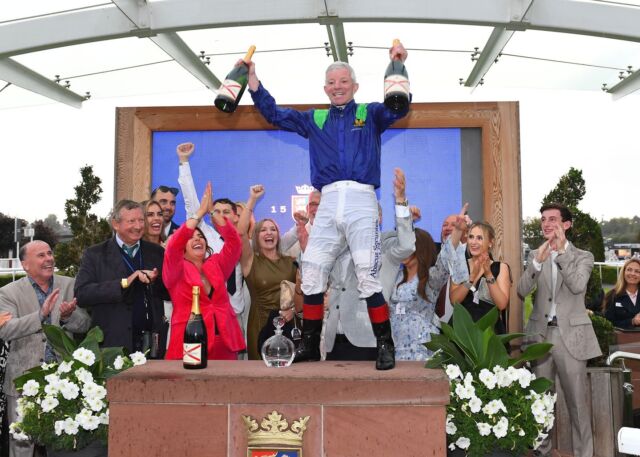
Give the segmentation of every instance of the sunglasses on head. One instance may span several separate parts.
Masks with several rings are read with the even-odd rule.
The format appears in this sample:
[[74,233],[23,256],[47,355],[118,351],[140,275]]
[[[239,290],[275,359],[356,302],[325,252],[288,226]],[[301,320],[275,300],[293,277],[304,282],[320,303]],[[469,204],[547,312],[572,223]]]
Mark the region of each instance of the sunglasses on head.
[[175,187],[170,187],[162,185],[160,185],[155,189],[153,190],[152,195],[157,193],[158,191],[163,192],[169,192],[173,194],[175,196],[177,196],[179,192],[179,189]]

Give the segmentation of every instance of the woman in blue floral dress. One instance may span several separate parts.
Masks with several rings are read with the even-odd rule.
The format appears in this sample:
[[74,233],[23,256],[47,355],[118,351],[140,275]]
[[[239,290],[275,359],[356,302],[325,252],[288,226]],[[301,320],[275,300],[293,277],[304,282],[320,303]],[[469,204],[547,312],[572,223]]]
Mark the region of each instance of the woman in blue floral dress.
[[423,344],[431,340],[431,334],[439,332],[434,320],[436,302],[441,289],[448,282],[450,275],[456,283],[468,280],[468,274],[463,246],[458,246],[465,220],[461,219],[451,236],[443,242],[441,251],[436,257],[436,246],[429,232],[415,228],[416,242],[416,252],[402,263],[404,267],[399,273],[397,285],[391,296],[390,303],[391,324],[397,360],[426,360],[432,354]]

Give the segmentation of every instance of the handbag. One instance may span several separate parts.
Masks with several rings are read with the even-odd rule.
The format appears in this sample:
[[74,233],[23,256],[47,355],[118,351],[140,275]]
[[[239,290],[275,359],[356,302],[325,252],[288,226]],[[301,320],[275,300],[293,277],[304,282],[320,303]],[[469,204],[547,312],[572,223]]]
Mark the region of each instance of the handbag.
[[294,305],[295,283],[287,280],[282,280],[280,284],[280,310],[287,310],[293,307]]

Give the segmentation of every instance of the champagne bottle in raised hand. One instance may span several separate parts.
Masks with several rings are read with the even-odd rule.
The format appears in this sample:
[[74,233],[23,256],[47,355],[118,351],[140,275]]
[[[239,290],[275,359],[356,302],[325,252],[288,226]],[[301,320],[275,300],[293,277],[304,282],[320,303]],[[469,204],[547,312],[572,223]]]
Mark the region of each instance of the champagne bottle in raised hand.
[[233,113],[237,107],[248,83],[248,65],[256,48],[253,44],[249,49],[243,60],[244,64],[235,66],[222,83],[218,90],[218,94],[214,102],[215,106],[220,110],[227,113]]
[[[396,60],[396,56],[392,56],[392,59],[386,70],[384,80],[384,103],[387,108],[396,113],[406,110],[409,104],[410,85],[406,68],[403,62],[399,59]],[[399,45],[400,41],[396,38],[393,43],[393,46]]]
[[201,314],[199,299],[200,290],[199,286],[193,286],[192,291],[192,308],[190,317],[185,328],[183,342],[183,366],[187,369],[201,369],[207,367],[208,354],[207,337],[206,327]]

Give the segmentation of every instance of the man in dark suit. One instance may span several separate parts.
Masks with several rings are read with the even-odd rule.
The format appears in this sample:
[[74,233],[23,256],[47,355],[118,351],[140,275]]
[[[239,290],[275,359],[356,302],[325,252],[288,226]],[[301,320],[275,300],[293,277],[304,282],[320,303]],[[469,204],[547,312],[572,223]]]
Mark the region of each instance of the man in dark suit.
[[142,206],[138,203],[130,200],[120,200],[111,213],[111,223],[115,234],[113,238],[85,249],[75,284],[75,294],[80,307],[91,308],[92,324],[99,326],[104,331],[104,346],[122,346],[131,351],[145,351],[149,349],[151,358],[161,358],[164,354],[166,335],[162,299],[169,297],[162,282],[161,273],[164,251],[160,246],[141,239],[144,233],[144,215]]
[[[565,233],[572,227],[572,215],[564,205],[550,204],[541,208],[541,227],[545,241],[540,247],[529,254],[527,267],[518,284],[518,294],[523,298],[536,288],[535,304],[526,328],[527,342],[540,342],[545,341],[554,344],[549,354],[536,363],[535,372],[538,377],[545,377],[553,381],[558,378],[564,392],[571,420],[573,444],[573,454],[577,457],[593,457],[593,445],[590,415],[587,396],[587,382],[586,363],[588,359],[602,355],[585,305],[585,293],[595,259],[591,253],[577,248],[567,240]],[[535,455],[551,456],[551,444],[549,436],[540,446]]]
[[170,187],[163,185],[161,185],[152,191],[150,199],[159,203],[163,212],[163,230],[165,237],[165,239],[175,231],[180,226],[172,220],[175,214],[176,206],[176,198],[179,192],[179,189],[175,187]]

